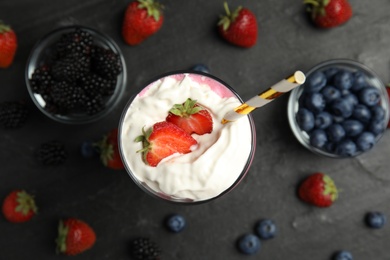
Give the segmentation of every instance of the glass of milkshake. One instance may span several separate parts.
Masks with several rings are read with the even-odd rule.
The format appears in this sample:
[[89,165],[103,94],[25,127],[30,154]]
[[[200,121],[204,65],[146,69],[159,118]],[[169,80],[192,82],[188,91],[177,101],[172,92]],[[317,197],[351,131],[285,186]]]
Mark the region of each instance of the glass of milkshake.
[[[130,99],[123,112],[119,127],[119,144],[121,156],[128,174],[138,186],[152,196],[171,202],[184,203],[198,203],[210,201],[219,197],[234,189],[247,173],[251,165],[255,153],[256,141],[256,132],[252,116],[248,115],[235,122],[221,124],[222,120],[227,113],[243,103],[238,94],[227,84],[221,80],[211,75],[199,72],[189,71],[177,71],[160,76],[147,83],[141,91]],[[176,104],[182,104],[189,98],[194,100],[209,112],[212,118],[213,127],[211,132],[202,135],[191,134],[196,143],[187,154],[175,154],[164,159],[155,166],[151,166],[146,163],[142,155],[143,143],[134,141],[142,134],[143,130],[148,129],[158,122],[165,121],[171,108]]]

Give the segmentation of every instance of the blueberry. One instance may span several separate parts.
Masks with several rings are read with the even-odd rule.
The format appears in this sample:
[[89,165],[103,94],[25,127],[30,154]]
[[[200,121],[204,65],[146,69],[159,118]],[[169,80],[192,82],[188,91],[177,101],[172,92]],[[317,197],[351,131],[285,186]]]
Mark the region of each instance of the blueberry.
[[327,142],[323,148],[326,149],[324,150],[330,153],[335,153],[336,145],[338,143],[332,142],[328,142],[328,144]]
[[334,123],[342,123],[345,119],[345,118],[341,116],[336,116],[334,114],[332,118]]
[[354,109],[352,115],[352,117],[362,122],[363,123],[368,123],[371,119],[372,114],[369,108],[366,106],[362,104],[358,104]]
[[186,225],[186,221],[184,217],[182,215],[178,214],[172,214],[166,218],[165,224],[169,231],[176,233],[178,233],[182,231],[185,227]]
[[354,108],[353,104],[348,100],[346,99],[341,98],[334,100],[330,105],[330,112],[336,116],[340,116],[346,118],[350,117],[352,115]]
[[322,112],[321,112],[315,116],[315,127],[320,129],[324,129],[328,127],[332,122],[332,115],[329,113],[325,111],[324,111]]
[[344,128],[339,124],[331,124],[327,129],[327,135],[330,141],[334,142],[338,142],[344,138],[346,134]]
[[373,120],[383,120],[385,117],[385,110],[379,105],[377,105],[371,108],[372,116]]
[[356,143],[358,147],[361,151],[366,151],[372,148],[375,144],[375,136],[373,133],[369,132],[364,132],[358,136],[356,140]]
[[358,97],[357,99],[356,95],[353,94],[349,92],[346,94],[344,94],[342,98],[347,100],[349,102],[354,106],[356,106],[359,102]]
[[364,126],[360,121],[352,119],[348,119],[341,123],[346,133],[346,136],[350,136],[351,137],[356,136],[363,132]]
[[319,92],[322,88],[326,85],[327,81],[325,74],[320,71],[316,71],[307,77],[305,84],[305,91],[309,93]]
[[84,158],[92,158],[98,155],[98,151],[96,146],[90,141],[83,141],[80,146],[80,150],[81,154]]
[[256,234],[262,239],[270,239],[275,237],[276,233],[276,226],[274,222],[272,220],[268,219],[265,219],[258,222],[255,227]]
[[383,227],[386,224],[387,220],[386,215],[380,212],[370,212],[366,214],[365,219],[366,224],[370,227],[375,229],[379,229]]
[[328,82],[330,82],[333,78],[333,77],[336,73],[340,71],[340,69],[333,67],[331,67],[327,69],[322,72],[324,73],[326,77]]
[[321,90],[321,93],[326,101],[327,102],[331,102],[331,101],[341,97],[341,93],[339,89],[338,89],[333,86],[329,85],[325,87]]
[[359,71],[357,71],[352,73],[354,81],[353,86],[352,84],[351,90],[355,92],[358,91],[367,85],[366,77],[363,72]]
[[310,140],[309,140],[311,145],[315,147],[320,149],[324,147],[328,140],[327,136],[324,130],[320,129],[314,129],[310,134]]
[[298,124],[301,129],[307,132],[313,129],[315,122],[313,113],[308,110],[304,108],[300,108],[298,112],[297,111],[296,119]]
[[356,145],[352,140],[346,139],[347,140],[343,140],[339,143],[337,145],[335,149],[335,153],[341,156],[348,157],[350,157],[356,154],[357,150],[357,146]]
[[261,244],[260,240],[256,235],[252,234],[245,234],[238,239],[237,244],[239,251],[244,254],[248,255],[252,255],[256,253],[260,250]]
[[343,250],[337,252],[333,255],[332,260],[353,260],[353,256],[352,255],[349,251]]
[[326,104],[326,102],[322,94],[318,93],[311,93],[306,96],[305,103],[306,108],[315,113],[317,113],[321,111],[325,108]]
[[378,89],[374,87],[363,87],[359,92],[359,98],[360,102],[368,106],[373,106],[378,104],[380,100],[380,93]]
[[382,133],[383,133],[386,128],[386,125],[385,125],[383,120],[373,120],[369,125],[368,130],[374,134],[376,136]]
[[353,81],[353,77],[351,72],[343,70],[341,70],[335,74],[333,79],[333,83],[335,87],[341,90],[349,89],[352,87]]
[[199,63],[199,64],[194,65],[192,68],[192,70],[200,72],[209,73],[210,73],[210,69],[204,64]]

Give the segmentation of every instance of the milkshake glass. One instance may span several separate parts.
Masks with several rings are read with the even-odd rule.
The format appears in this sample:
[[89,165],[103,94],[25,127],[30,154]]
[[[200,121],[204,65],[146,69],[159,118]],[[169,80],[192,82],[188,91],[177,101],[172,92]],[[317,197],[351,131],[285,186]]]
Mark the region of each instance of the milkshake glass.
[[[234,189],[247,173],[254,157],[256,144],[256,135],[255,126],[251,114],[233,122],[223,125],[221,121],[225,114],[243,103],[238,94],[227,84],[221,80],[209,74],[191,71],[177,71],[162,75],[152,80],[137,94],[131,98],[125,107],[119,125],[119,145],[121,156],[128,174],[138,186],[152,196],[171,202],[195,204],[210,201],[219,197]],[[177,154],[164,159],[155,167],[151,167],[143,161],[141,153],[137,152],[142,149],[142,143],[135,142],[135,138],[142,134],[142,128],[147,129],[157,122],[164,121],[173,105],[183,103],[188,98],[195,100],[209,111],[213,119],[213,131],[209,134],[199,135],[191,134],[198,144],[193,151],[187,154]]]

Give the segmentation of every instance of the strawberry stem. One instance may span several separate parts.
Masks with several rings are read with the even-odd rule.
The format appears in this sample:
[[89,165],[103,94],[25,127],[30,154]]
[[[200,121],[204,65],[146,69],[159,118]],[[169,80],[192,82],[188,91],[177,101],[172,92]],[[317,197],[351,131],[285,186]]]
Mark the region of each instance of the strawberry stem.
[[319,4],[317,0],[304,0],[304,4],[307,4],[315,6],[319,6]]
[[0,20],[0,33],[4,33],[9,31],[11,30],[10,26],[9,26],[5,24]]
[[224,8],[227,15],[228,16],[230,16],[230,11],[228,5],[228,3],[226,2],[224,2]]

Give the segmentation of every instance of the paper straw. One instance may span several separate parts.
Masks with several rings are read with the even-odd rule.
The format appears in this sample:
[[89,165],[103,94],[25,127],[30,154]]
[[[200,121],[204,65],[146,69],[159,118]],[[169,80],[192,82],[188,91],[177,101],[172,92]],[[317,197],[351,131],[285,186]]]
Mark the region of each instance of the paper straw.
[[224,124],[235,121],[240,118],[248,114],[257,108],[261,107],[265,105],[287,92],[304,83],[306,78],[304,73],[300,71],[296,71],[294,74],[282,80],[263,92],[252,98],[246,102],[226,114],[220,123]]

